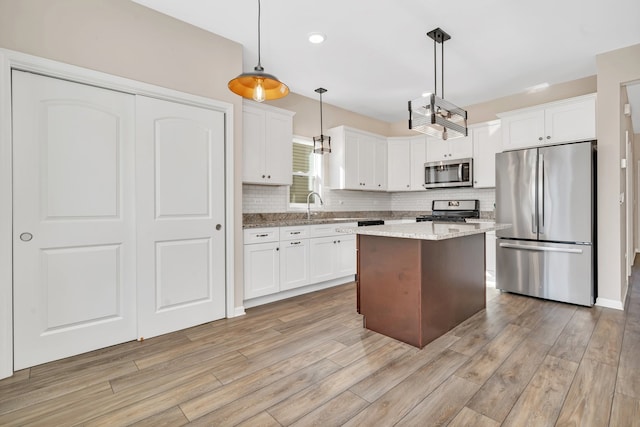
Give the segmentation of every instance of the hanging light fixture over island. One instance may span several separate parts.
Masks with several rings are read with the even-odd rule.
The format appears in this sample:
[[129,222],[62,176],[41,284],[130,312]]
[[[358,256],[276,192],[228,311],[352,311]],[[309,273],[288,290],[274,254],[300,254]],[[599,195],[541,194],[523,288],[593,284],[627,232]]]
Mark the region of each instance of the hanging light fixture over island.
[[[467,111],[444,99],[444,42],[452,38],[439,27],[427,33],[427,36],[434,40],[434,91],[430,93],[425,93],[419,98],[408,102],[409,112],[409,129],[417,131],[444,140],[467,136]],[[441,43],[441,98],[437,94],[437,43]]]
[[260,19],[261,13],[260,0],[258,0],[258,63],[254,68],[253,72],[243,73],[228,83],[229,89],[236,94],[248,99],[252,99],[258,102],[262,102],[266,100],[272,100],[281,98],[285,96],[289,93],[289,88],[285,84],[281,82],[273,75],[264,72],[264,68],[261,65]]
[[320,97],[320,136],[313,137],[314,144],[314,148],[313,152],[317,154],[331,153],[331,137],[323,134],[323,119],[322,96],[323,93],[327,92],[327,89],[321,88],[317,88],[314,92],[319,93]]

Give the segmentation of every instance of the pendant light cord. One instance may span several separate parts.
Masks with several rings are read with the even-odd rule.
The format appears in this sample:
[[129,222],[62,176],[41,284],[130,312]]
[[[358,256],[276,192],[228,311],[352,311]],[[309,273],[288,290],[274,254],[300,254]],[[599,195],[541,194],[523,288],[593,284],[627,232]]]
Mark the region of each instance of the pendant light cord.
[[258,64],[256,68],[258,68],[262,71],[261,60],[261,4],[260,0],[258,0]]
[[320,92],[320,110],[321,134],[321,139],[323,136],[323,121],[322,96],[322,92]]
[[441,95],[443,100],[445,99],[444,88],[444,40],[442,40],[441,45]]
[[436,46],[436,42],[435,37],[433,42],[434,44],[434,62],[433,60],[434,66],[434,93],[437,97],[437,63]]

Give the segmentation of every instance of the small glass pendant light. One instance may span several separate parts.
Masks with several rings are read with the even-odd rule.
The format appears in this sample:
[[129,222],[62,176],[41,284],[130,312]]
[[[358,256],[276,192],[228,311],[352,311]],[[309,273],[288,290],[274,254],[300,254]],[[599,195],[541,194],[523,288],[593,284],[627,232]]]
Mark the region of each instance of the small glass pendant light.
[[228,82],[228,86],[231,91],[245,98],[260,102],[282,98],[289,93],[289,88],[285,84],[281,82],[273,75],[265,73],[264,69],[261,65],[261,50],[260,27],[260,0],[258,0],[258,63],[254,68],[254,72],[243,73],[234,79]]
[[319,93],[320,97],[320,136],[313,137],[314,144],[314,148],[313,152],[317,154],[323,154],[331,152],[331,137],[323,135],[323,124],[322,117],[323,119],[322,96],[323,93],[327,92],[327,89],[321,88],[317,88],[314,92]]

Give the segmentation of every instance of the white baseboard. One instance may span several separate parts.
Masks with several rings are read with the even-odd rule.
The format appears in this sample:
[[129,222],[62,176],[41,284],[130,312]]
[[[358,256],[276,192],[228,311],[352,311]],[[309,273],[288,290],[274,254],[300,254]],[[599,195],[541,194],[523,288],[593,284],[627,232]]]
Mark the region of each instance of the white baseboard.
[[304,294],[336,286],[355,281],[355,275],[351,275],[345,277],[331,280],[319,283],[285,291],[274,294],[259,297],[244,301],[244,307],[249,308],[285,299]]
[[244,306],[238,306],[237,308],[236,306],[232,315],[227,317],[237,317],[242,316],[246,314]]
[[615,309],[619,310],[623,310],[624,308],[624,304],[620,301],[598,297],[596,300],[596,304],[595,305],[603,307]]

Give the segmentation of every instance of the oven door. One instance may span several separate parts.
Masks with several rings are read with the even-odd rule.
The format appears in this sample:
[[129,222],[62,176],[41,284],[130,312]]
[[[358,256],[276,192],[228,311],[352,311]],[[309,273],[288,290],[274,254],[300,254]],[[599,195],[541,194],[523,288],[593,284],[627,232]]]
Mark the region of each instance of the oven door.
[[473,180],[473,161],[470,157],[465,159],[458,159],[425,163],[425,179],[424,188],[430,188],[455,187],[463,187],[472,186]]

